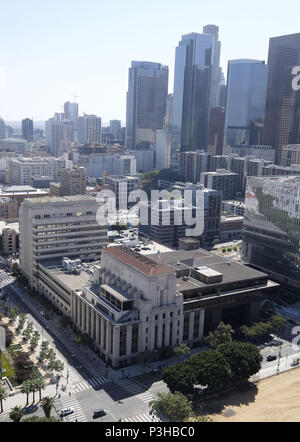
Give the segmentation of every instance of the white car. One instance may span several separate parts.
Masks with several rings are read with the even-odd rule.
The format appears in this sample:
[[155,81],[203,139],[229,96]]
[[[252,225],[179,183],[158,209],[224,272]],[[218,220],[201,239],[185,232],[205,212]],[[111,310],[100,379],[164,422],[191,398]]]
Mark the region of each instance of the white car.
[[70,407],[68,408],[63,408],[61,411],[61,417],[63,417],[71,414],[74,413],[74,408]]

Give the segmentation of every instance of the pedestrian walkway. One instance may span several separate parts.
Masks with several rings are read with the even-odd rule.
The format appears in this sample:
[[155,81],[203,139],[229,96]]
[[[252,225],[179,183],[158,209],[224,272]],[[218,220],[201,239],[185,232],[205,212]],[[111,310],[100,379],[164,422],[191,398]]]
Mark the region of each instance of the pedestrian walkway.
[[147,404],[152,400],[153,400],[154,396],[152,393],[146,392],[145,393],[138,395],[137,398],[141,400]]
[[127,419],[122,419],[123,422],[160,422],[160,420],[154,416],[152,416],[147,413],[144,413],[133,417],[125,418]]
[[122,388],[129,392],[135,395],[136,394],[144,392],[145,390],[144,388],[130,380],[126,379],[122,380],[115,381],[116,385],[117,384]]
[[102,385],[106,383],[111,382],[111,380],[104,376],[96,376],[92,378],[91,378],[86,381],[82,381],[75,383],[72,387],[74,392],[76,393],[87,390],[88,389],[100,387]]
[[74,409],[74,413],[73,413],[68,416],[64,417],[65,422],[87,422],[88,420],[85,415],[85,414],[80,406],[79,402],[77,401],[76,397],[72,396],[74,397],[66,397],[59,399],[61,405],[61,409],[59,410],[59,414],[62,408],[68,408],[72,407]]

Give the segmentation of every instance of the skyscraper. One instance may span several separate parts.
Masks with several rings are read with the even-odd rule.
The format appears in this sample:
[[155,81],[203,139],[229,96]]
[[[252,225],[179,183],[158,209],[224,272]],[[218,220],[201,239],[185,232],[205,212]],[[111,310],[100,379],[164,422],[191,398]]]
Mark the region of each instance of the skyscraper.
[[214,155],[223,155],[224,135],[225,113],[225,109],[222,107],[211,107],[209,115],[209,121],[208,144],[208,152]]
[[207,149],[208,137],[209,113],[210,108],[218,105],[219,100],[218,95],[219,85],[221,81],[221,72],[219,68],[220,48],[220,43],[218,40],[218,27],[211,25],[203,28],[206,33],[201,34],[191,33],[183,36],[176,49],[174,87],[173,122],[173,150],[180,151],[194,151],[198,149]]
[[67,120],[73,121],[74,123],[77,121],[78,115],[78,103],[76,103],[66,102],[64,105],[64,118]]
[[276,163],[280,165],[282,145],[291,144],[300,144],[300,91],[294,89],[292,83],[294,78],[293,71],[295,67],[300,66],[300,33],[276,37],[270,39],[269,48],[269,60],[268,58],[269,70],[265,122],[263,136],[263,144],[272,145],[276,152]]
[[232,146],[244,144],[249,145],[251,124],[255,120],[264,118],[267,87],[268,67],[264,61],[244,59],[228,61],[227,93],[225,129],[226,137],[226,145]]
[[139,147],[147,147],[151,144],[155,144],[156,138],[156,131],[163,128],[166,111],[166,102],[168,91],[168,67],[158,63],[133,61],[129,70],[129,77],[127,97],[126,130],[126,147],[129,149],[135,149]]
[[6,138],[5,134],[6,130],[6,128],[4,120],[0,118],[0,139],[2,139]]
[[113,136],[116,141],[118,138],[118,134],[121,128],[121,121],[119,120],[110,120],[110,132]]
[[54,119],[50,119],[45,123],[46,135],[46,146],[48,147],[49,151],[52,156],[58,157],[67,149],[68,143],[72,141],[73,135],[73,127],[71,123],[65,122],[55,121]]
[[23,120],[22,121],[22,137],[29,142],[33,140],[33,122],[31,119],[27,118]]
[[101,118],[94,115],[85,115],[81,117],[78,117],[77,123],[78,127],[78,142],[82,144],[86,143],[90,143],[92,144],[97,143],[101,143]]

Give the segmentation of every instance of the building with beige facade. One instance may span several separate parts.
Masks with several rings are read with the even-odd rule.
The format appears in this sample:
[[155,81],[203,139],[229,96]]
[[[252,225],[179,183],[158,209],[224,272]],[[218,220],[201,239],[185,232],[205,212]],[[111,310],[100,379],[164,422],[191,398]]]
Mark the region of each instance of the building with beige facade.
[[49,259],[39,263],[37,286],[40,293],[49,299],[58,310],[72,319],[73,326],[79,331],[86,334],[92,339],[94,350],[102,359],[115,368],[137,363],[148,355],[161,355],[166,349],[170,349],[183,342],[191,346],[199,344],[204,336],[217,327],[221,320],[235,325],[249,324],[258,319],[262,300],[279,287],[266,274],[240,264],[232,262],[201,249],[173,251],[162,253],[161,259],[157,254],[143,255],[123,246],[116,247],[112,246],[103,250],[101,260],[90,264],[58,258],[54,260]]
[[96,215],[99,205],[95,197],[78,195],[78,196],[31,198],[25,200],[19,211],[20,223],[20,264],[23,272],[28,279],[31,286],[37,287],[39,270],[39,264],[46,260],[66,257],[92,261],[100,258],[102,249],[106,245],[107,235],[107,226],[99,226],[96,219]]
[[15,158],[9,159],[8,166],[8,177],[10,185],[30,185],[33,177],[38,177],[47,176],[52,177],[52,181],[60,181],[61,169],[65,168],[66,161],[62,158],[46,157],[34,157],[32,158],[24,157]]

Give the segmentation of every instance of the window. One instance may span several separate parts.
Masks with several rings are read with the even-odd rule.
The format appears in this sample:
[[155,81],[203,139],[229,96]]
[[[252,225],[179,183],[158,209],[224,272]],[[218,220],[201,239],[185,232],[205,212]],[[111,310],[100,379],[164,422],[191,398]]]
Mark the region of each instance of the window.
[[159,319],[158,318],[158,315],[155,315],[155,320]]

